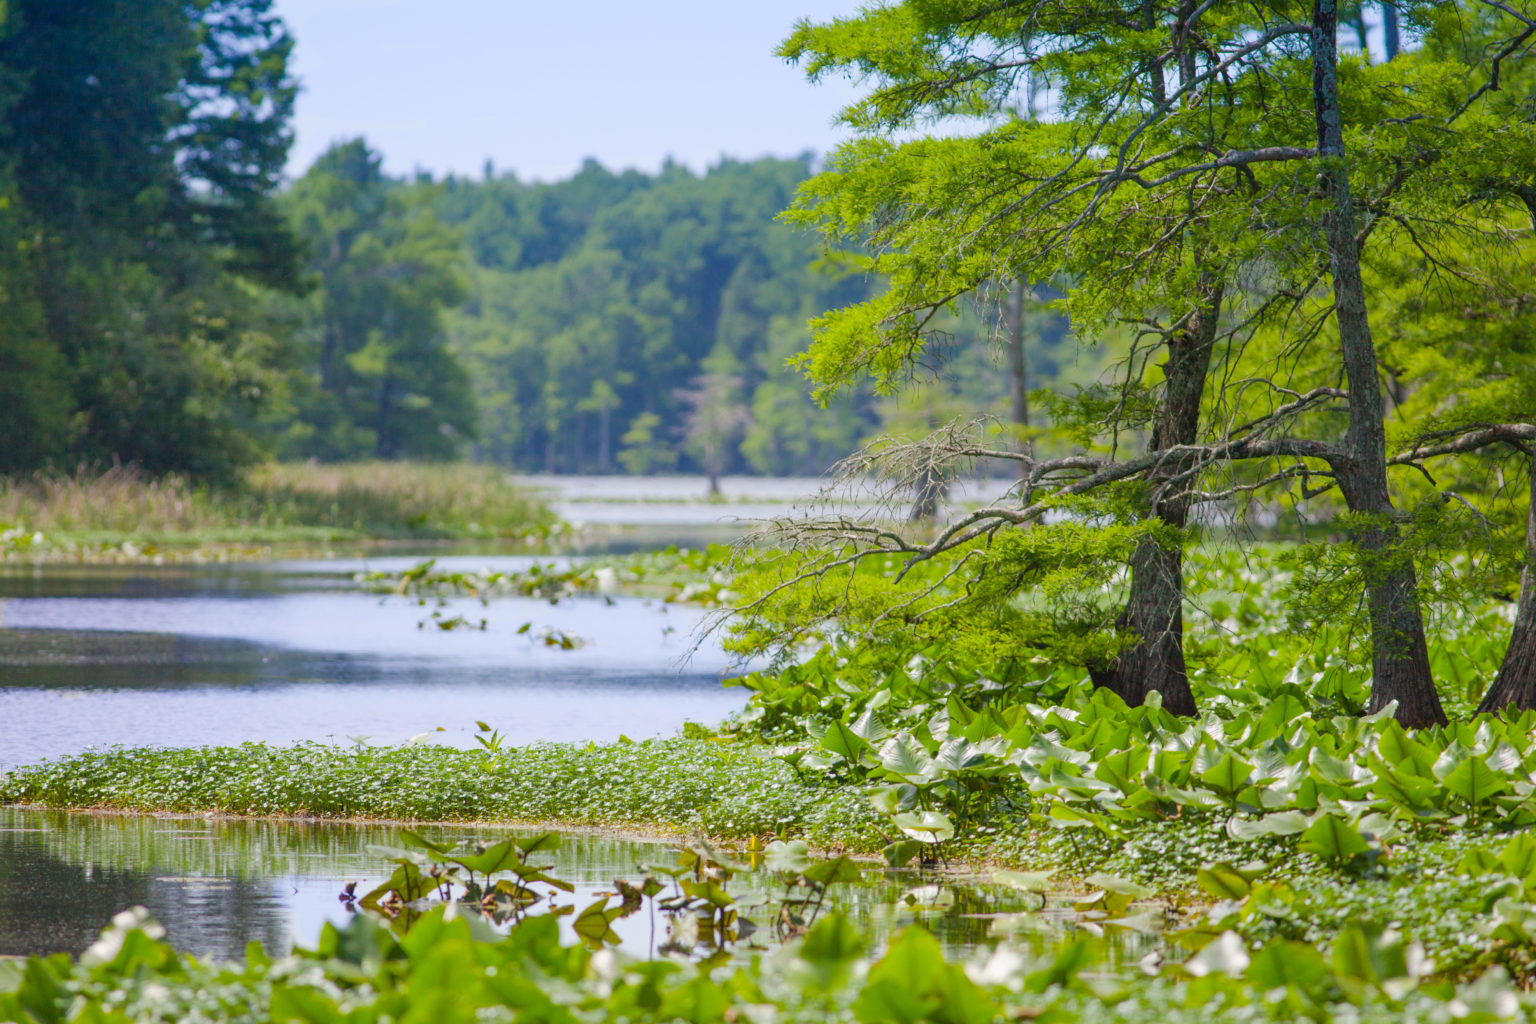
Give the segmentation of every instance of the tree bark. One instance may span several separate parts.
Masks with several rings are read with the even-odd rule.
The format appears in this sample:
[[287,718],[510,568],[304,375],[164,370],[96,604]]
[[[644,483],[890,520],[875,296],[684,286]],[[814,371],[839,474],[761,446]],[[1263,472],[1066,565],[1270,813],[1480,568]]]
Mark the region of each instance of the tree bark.
[[[1025,435],[1029,419],[1028,386],[1028,367],[1025,344],[1026,333],[1024,316],[1026,284],[1021,280],[1016,283],[1011,295],[1011,313],[1007,348],[1009,365],[1009,377],[1012,421],[1018,431],[1015,441],[1016,450],[1022,453],[1027,451],[1028,443]],[[1028,479],[1028,467],[1022,463],[1016,463],[1019,479]]]
[[[1142,705],[1150,692],[1159,691],[1163,707],[1176,714],[1193,715],[1197,710],[1189,684],[1183,652],[1183,593],[1181,541],[1146,540],[1141,541],[1131,559],[1131,590],[1119,624],[1137,637],[1132,645],[1122,650],[1111,665],[1089,667],[1095,685],[1108,687],[1132,706]],[[1197,310],[1183,329],[1168,337],[1168,359],[1164,365],[1165,387],[1149,446],[1153,452],[1198,442],[1200,406],[1217,331],[1224,288],[1220,280],[1208,274],[1200,281]],[[1183,467],[1172,462],[1150,481],[1151,497],[1149,513],[1180,534],[1188,523],[1188,501],[1158,494],[1159,483]]]
[[1478,712],[1498,713],[1508,708],[1536,710],[1536,446],[1534,446],[1525,541],[1525,559],[1516,620],[1513,627],[1510,644],[1495,680],[1477,708]]
[[1368,710],[1374,712],[1397,700],[1396,719],[1406,727],[1423,727],[1447,722],[1430,671],[1414,567],[1410,558],[1400,552],[1400,536],[1386,479],[1385,405],[1367,311],[1339,105],[1336,68],[1338,12],[1336,0],[1314,0],[1312,27],[1313,98],[1323,190],[1329,202],[1322,216],[1333,281],[1336,323],[1349,393],[1345,454],[1334,466],[1348,508],[1362,517],[1353,529],[1353,540],[1367,554],[1367,591],[1371,630],[1373,681]]
[[[1108,666],[1088,666],[1094,684],[1114,691],[1131,706],[1141,706],[1151,692],[1158,691],[1164,708],[1175,714],[1190,715],[1197,713],[1183,654],[1183,624],[1182,533],[1188,521],[1188,501],[1160,494],[1161,483],[1183,467],[1172,461],[1149,479],[1150,503],[1148,514],[1161,520],[1175,535],[1174,540],[1144,539],[1131,556],[1131,591],[1117,624],[1136,638]],[[1150,451],[1155,452],[1198,442],[1200,406],[1220,317],[1224,283],[1206,273],[1199,281],[1195,310],[1182,329],[1168,336],[1164,391],[1152,432]],[[1196,76],[1198,47],[1191,37],[1197,7],[1193,0],[1180,0],[1170,39],[1181,86],[1188,88]]]
[[919,472],[916,484],[913,504],[908,517],[909,522],[917,522],[933,520],[938,516],[944,499],[948,492],[948,483],[940,472],[931,464],[925,464]]
[[1395,0],[1385,0],[1382,4],[1382,23],[1386,61],[1390,62],[1397,56],[1401,48],[1401,39],[1398,15],[1395,4]]

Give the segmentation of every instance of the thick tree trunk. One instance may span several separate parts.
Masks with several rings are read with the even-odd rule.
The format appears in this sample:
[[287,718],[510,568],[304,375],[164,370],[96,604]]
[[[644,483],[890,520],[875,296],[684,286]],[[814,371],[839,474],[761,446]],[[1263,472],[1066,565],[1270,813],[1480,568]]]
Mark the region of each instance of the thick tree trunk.
[[1371,625],[1373,679],[1369,710],[1374,712],[1397,700],[1396,719],[1408,728],[1446,723],[1430,670],[1412,559],[1399,553],[1400,537],[1387,484],[1384,422],[1385,406],[1367,311],[1337,91],[1337,0],[1315,0],[1312,25],[1313,97],[1323,187],[1330,201],[1322,217],[1333,278],[1336,322],[1349,392],[1349,420],[1344,443],[1345,456],[1333,465],[1348,508],[1366,518],[1354,531],[1354,541],[1369,556],[1368,602]]
[[[1164,708],[1176,714],[1193,715],[1196,711],[1183,654],[1183,608],[1182,547],[1177,539],[1167,545],[1151,538],[1140,543],[1131,560],[1131,591],[1119,625],[1136,635],[1135,643],[1121,651],[1112,665],[1089,668],[1095,685],[1111,688],[1130,705],[1141,705],[1151,691],[1159,691]],[[1224,285],[1208,275],[1200,282],[1199,307],[1183,330],[1169,337],[1164,391],[1150,445],[1153,452],[1198,442],[1200,406],[1219,321]],[[1188,522],[1189,503],[1176,495],[1161,495],[1158,489],[1183,467],[1173,462],[1151,482],[1151,513],[1175,531],[1182,531]]]
[[[1012,421],[1018,432],[1015,441],[1016,450],[1022,453],[1028,450],[1026,435],[1029,418],[1028,387],[1028,367],[1025,344],[1026,332],[1025,316],[1026,284],[1021,280],[1016,283],[1011,295],[1011,312],[1007,347]],[[1017,474],[1022,480],[1028,477],[1028,468],[1022,463],[1017,463]]]
[[[1140,706],[1151,692],[1158,691],[1164,708],[1176,714],[1193,715],[1197,710],[1189,684],[1183,652],[1183,620],[1182,539],[1165,544],[1153,538],[1141,541],[1131,559],[1131,589],[1118,624],[1137,638],[1107,666],[1089,666],[1093,684],[1113,690],[1131,706]],[[1195,311],[1183,328],[1168,337],[1165,388],[1153,427],[1150,449],[1155,452],[1198,441],[1201,402],[1219,321],[1224,284],[1207,273],[1199,282]],[[1198,47],[1189,36],[1197,7],[1193,0],[1181,0],[1171,32],[1171,45],[1181,86],[1188,87],[1195,79]],[[1177,496],[1160,493],[1169,478],[1184,467],[1172,461],[1149,481],[1151,514],[1180,534],[1188,522],[1188,502]],[[1156,80],[1154,92],[1162,92]]]
[[1536,450],[1533,459],[1525,542],[1525,561],[1516,620],[1511,635],[1511,641],[1497,676],[1478,707],[1478,712],[1496,713],[1512,707],[1520,710],[1536,709]]

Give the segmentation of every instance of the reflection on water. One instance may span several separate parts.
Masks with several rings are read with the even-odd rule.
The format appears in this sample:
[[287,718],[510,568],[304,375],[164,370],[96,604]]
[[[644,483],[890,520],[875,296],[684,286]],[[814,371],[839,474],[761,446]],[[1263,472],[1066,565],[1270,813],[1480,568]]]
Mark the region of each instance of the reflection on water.
[[[393,867],[382,854],[367,852],[369,844],[399,846],[399,830],[390,826],[268,821],[238,821],[53,812],[0,808],[0,955],[83,951],[114,913],[134,904],[149,907],[177,948],[223,959],[236,958],[253,939],[274,955],[315,941],[325,920],[343,924],[350,916],[337,897],[346,882],[356,881],[360,893],[383,881]],[[989,940],[1002,923],[1020,944],[1040,950],[1075,934],[1079,924],[1059,898],[1045,912],[1037,912],[1038,897],[1022,896],[973,877],[886,870],[871,863],[865,871],[867,884],[834,886],[827,903],[854,915],[876,948],[912,921],[922,921],[956,957]],[[580,908],[612,888],[614,878],[640,879],[644,864],[676,864],[675,850],[667,845],[598,834],[569,833],[561,849],[542,856],[554,876],[575,884],[577,892],[560,900]],[[1099,942],[1102,961],[1111,969],[1134,963],[1156,946],[1156,936],[1112,928]],[[614,923],[627,951],[643,957],[665,933],[665,923],[644,911]],[[437,841],[499,837],[505,829],[440,826],[421,829]],[[766,873],[750,872],[733,879],[728,888],[737,897],[756,891],[772,896],[781,892]],[[754,913],[767,926],[772,907]]]
[[[486,606],[468,598],[440,608],[359,591],[353,575],[379,563],[360,561],[200,567],[61,569],[52,566],[0,573],[0,649],[0,718],[8,724],[0,750],[0,768],[114,744],[179,746],[263,741],[334,740],[361,735],[376,743],[397,743],[427,731],[439,742],[470,746],[477,719],[499,728],[510,742],[607,740],[672,733],[686,720],[717,721],[742,706],[743,697],[718,685],[734,666],[713,641],[694,646],[702,611],[638,599],[500,599]],[[446,567],[514,569],[533,559],[519,556],[446,556]],[[536,637],[547,628],[584,639],[576,651],[545,646]],[[433,610],[486,627],[442,632],[429,618]],[[415,563],[411,556],[390,556],[383,567]]]

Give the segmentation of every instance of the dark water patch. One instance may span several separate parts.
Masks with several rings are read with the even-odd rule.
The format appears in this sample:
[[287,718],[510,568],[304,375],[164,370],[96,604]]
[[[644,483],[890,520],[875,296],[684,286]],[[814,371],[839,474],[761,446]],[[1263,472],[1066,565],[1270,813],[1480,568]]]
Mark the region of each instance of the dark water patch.
[[[81,952],[115,913],[133,905],[145,905],[164,926],[175,947],[227,959],[239,956],[252,939],[274,954],[314,942],[324,922],[345,923],[351,913],[337,897],[349,881],[361,893],[386,879],[394,865],[369,845],[399,846],[399,827],[283,821],[259,821],[46,812],[0,807],[0,953]],[[826,902],[853,916],[874,945],[881,946],[908,923],[923,922],[956,958],[996,941],[1001,920],[1014,944],[1042,951],[1079,932],[1080,922],[1058,897],[1041,913],[1038,896],[1020,894],[975,875],[893,871],[870,863],[860,883],[834,886]],[[615,878],[639,881],[649,865],[674,865],[678,855],[674,845],[612,835],[576,832],[563,834],[561,848],[540,856],[552,875],[576,887],[560,901],[581,908],[613,889]],[[1108,969],[1134,964],[1160,941],[1154,935],[1112,928],[1094,940]],[[644,911],[614,923],[626,950],[644,956],[665,933],[665,922]],[[438,843],[500,838],[515,830],[460,826],[426,826],[420,831]],[[765,871],[749,869],[727,883],[732,894],[780,896],[782,886]],[[761,941],[771,934],[772,905],[750,912],[762,920]]]

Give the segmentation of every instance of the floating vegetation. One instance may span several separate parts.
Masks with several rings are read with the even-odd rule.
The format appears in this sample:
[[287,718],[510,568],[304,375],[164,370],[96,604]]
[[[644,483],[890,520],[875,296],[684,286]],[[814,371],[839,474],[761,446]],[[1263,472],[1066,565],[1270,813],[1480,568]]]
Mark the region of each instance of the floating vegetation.
[[423,605],[434,602],[441,606],[454,597],[472,597],[486,603],[501,596],[537,597],[557,604],[562,599],[579,596],[607,596],[621,592],[660,599],[669,603],[688,603],[708,607],[726,606],[737,597],[730,589],[732,549],[716,543],[702,549],[670,547],[657,552],[579,560],[537,562],[522,570],[445,571],[437,569],[433,558],[399,572],[358,573],[357,582],[368,589],[410,597]]

